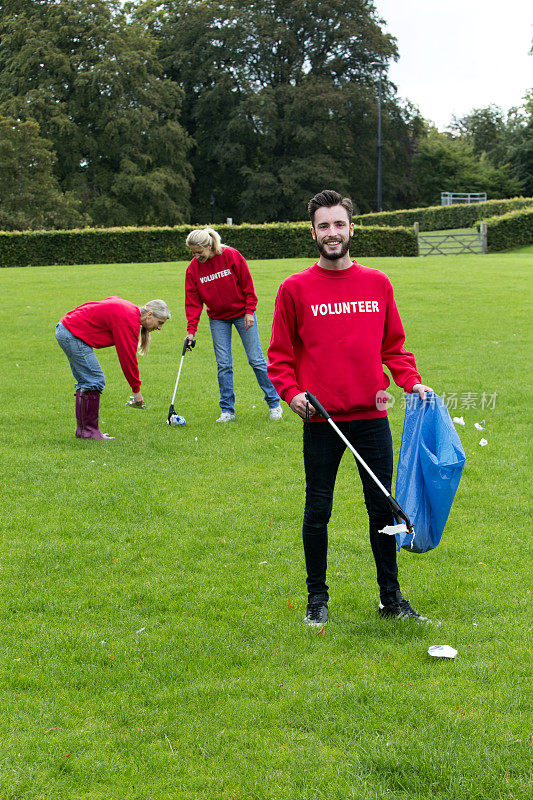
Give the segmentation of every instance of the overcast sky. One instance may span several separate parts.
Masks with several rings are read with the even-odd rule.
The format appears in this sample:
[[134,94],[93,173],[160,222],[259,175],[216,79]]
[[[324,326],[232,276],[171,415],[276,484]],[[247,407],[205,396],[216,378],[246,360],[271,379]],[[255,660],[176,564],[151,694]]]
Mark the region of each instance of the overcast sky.
[[522,105],[525,92],[533,86],[533,57],[528,55],[533,33],[533,2],[529,0],[506,0],[502,4],[485,0],[373,0],[378,13],[387,23],[385,30],[397,38],[400,60],[391,63],[388,74],[397,87],[399,96],[408,99],[418,107],[425,118],[434,122],[441,131],[447,128],[453,116],[461,117],[473,109],[495,104],[507,111],[510,107]]

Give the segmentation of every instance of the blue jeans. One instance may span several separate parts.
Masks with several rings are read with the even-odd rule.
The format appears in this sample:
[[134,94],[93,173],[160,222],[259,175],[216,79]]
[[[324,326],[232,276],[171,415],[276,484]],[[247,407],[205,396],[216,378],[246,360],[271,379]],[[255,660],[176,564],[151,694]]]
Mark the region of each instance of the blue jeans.
[[[333,494],[337,472],[346,445],[327,422],[304,423],[303,447],[306,482],[306,498],[302,533],[307,574],[307,585],[309,594],[329,594],[326,580],[328,535],[327,526],[332,512]],[[379,529],[393,522],[393,516],[385,496],[362,466],[356,461],[363,487],[365,503],[369,518],[370,542],[376,566],[381,603],[392,603],[399,588],[395,536],[377,533]],[[339,428],[390,493],[393,465],[392,437],[387,417],[336,423]]]
[[266,361],[261,348],[256,315],[254,313],[254,325],[246,331],[244,324],[244,316],[227,320],[213,319],[209,318],[209,321],[217,367],[220,396],[219,404],[222,412],[234,413],[235,405],[232,352],[231,343],[233,325],[237,329],[243,344],[250,365],[254,371],[259,385],[264,393],[264,398],[270,408],[278,407],[280,399],[268,376]]
[[59,345],[66,354],[72,372],[76,380],[75,390],[90,391],[96,390],[101,393],[105,386],[105,376],[92,348],[79,338],[75,336],[59,321],[54,332]]

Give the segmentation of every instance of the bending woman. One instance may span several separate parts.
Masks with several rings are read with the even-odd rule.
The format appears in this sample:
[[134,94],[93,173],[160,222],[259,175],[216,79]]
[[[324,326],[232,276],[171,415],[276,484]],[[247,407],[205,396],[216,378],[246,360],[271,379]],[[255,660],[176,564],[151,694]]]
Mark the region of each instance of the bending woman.
[[113,296],[100,301],[85,303],[66,314],[57,324],[55,332],[56,338],[67,357],[76,382],[76,412],[77,426],[75,435],[79,438],[108,439],[114,438],[100,431],[98,422],[100,397],[105,385],[105,377],[93,350],[115,346],[122,370],[133,392],[133,403],[141,407],[143,403],[137,358],[137,351],[144,355],[149,350],[151,330],[160,330],[165,321],[171,317],[170,312],[165,302],[158,299],[150,301],[141,307],[119,297]]
[[270,419],[275,420],[282,418],[280,399],[269,378],[258,332],[256,312],[257,298],[249,268],[243,256],[235,249],[221,243],[220,235],[210,227],[192,231],[185,241],[194,256],[187,269],[185,281],[185,309],[187,321],[187,334],[190,341],[194,338],[204,303],[207,310],[217,366],[221,413],[216,422],[227,422],[235,419],[235,400],[231,341],[233,325],[237,329],[243,344],[249,363],[253,370],[270,411]]

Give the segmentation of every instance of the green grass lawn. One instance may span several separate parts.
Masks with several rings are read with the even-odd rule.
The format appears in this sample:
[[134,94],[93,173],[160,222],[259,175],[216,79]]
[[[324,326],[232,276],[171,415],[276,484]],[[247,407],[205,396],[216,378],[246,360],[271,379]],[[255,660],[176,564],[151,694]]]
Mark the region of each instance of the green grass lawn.
[[[377,590],[360,485],[353,459],[346,454],[340,469],[330,530],[330,622],[322,632],[303,626],[306,597],[301,532],[304,484],[301,451],[301,423],[287,408],[282,422],[272,423],[238,339],[234,347],[237,397],[236,423],[219,426],[215,362],[205,315],[200,322],[195,352],[187,354],[175,405],[188,424],[175,430],[165,424],[185,334],[183,303],[184,263],[0,269],[1,314],[0,495],[2,514],[0,565],[0,799],[5,800],[78,799],[91,800],[451,800],[524,800],[531,797],[531,520],[528,503],[530,481],[527,290],[533,247],[504,255],[363,260],[391,275],[409,346],[415,353],[424,380],[447,397],[455,393],[467,463],[441,546],[428,555],[399,554],[400,578],[405,595],[440,627],[381,620],[376,616]],[[140,364],[147,411],[125,408],[129,392],[114,350],[100,351],[107,382],[101,408],[102,429],[118,437],[114,442],[76,441],[72,376],[53,335],[56,320],[75,305],[115,293],[138,303],[162,296],[174,314]],[[308,264],[287,260],[250,263],[258,293],[260,334],[266,351],[276,289],[284,277]],[[433,644],[450,644],[460,653],[455,661],[431,660],[426,651]],[[396,447],[402,430],[401,390],[390,416]],[[485,418],[483,434],[473,427]]]

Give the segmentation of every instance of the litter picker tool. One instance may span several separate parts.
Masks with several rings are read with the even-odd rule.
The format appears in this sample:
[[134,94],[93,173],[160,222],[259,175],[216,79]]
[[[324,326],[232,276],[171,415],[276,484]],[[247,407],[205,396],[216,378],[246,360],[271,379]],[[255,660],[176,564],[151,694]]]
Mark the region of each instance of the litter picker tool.
[[368,473],[385,496],[393,514],[399,524],[392,526],[386,526],[379,532],[390,535],[394,535],[402,532],[412,534],[414,538],[415,533],[410,519],[400,506],[395,499],[370,468],[331,418],[330,415],[314,395],[307,391],[305,394],[307,400],[315,409],[330,425],[344,442],[353,454],[356,459]]
[[177,414],[174,408],[174,403],[177,391],[184,359],[186,352],[193,349],[196,343],[195,339],[190,340],[186,336],[184,343],[177,377],[172,398],[167,417],[167,424],[172,425],[172,426],[185,424],[185,419]]

